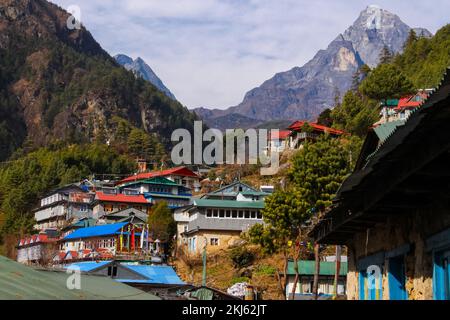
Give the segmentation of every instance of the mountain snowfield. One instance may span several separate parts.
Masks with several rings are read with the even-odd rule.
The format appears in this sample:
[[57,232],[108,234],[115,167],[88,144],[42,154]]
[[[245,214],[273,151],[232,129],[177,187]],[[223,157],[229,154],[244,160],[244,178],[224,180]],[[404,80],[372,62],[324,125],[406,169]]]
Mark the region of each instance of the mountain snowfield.
[[[401,52],[411,29],[396,15],[375,5],[371,5],[361,12],[356,21],[346,30],[335,38],[325,50],[320,50],[311,60],[301,67],[296,67],[286,72],[279,73],[265,82],[259,87],[253,89],[246,94],[242,103],[224,110],[214,109],[198,108],[193,111],[208,124],[220,129],[233,128],[244,122],[246,127],[256,126],[268,121],[301,119],[314,120],[324,109],[333,107],[335,97],[337,93],[341,96],[351,88],[353,74],[364,64],[374,67],[378,64],[381,50],[386,46],[394,53]],[[421,28],[415,28],[416,33],[420,36],[429,37],[433,35],[428,30]]]

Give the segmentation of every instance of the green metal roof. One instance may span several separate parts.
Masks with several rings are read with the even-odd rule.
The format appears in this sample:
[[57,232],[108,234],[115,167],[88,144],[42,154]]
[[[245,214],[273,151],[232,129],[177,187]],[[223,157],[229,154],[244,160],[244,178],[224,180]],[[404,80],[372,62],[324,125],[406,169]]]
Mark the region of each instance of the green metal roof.
[[396,121],[388,122],[380,125],[374,128],[374,130],[377,135],[379,139],[382,143],[388,138],[396,131],[397,127],[402,126],[405,124],[405,120],[398,120]]
[[179,186],[183,186],[180,184],[178,184],[169,179],[162,177],[156,177],[148,179],[135,181],[127,183],[121,184],[120,187],[126,187],[131,185],[142,184],[147,184],[162,185]]
[[[315,261],[303,260],[298,262],[298,270],[300,275],[314,275],[315,271]],[[327,276],[333,276],[335,273],[335,262],[330,262],[320,261],[320,275]],[[340,272],[340,276],[346,276],[348,271],[348,266],[347,262],[341,262]],[[288,270],[287,275],[295,275],[294,266],[294,262],[289,260],[288,266]]]
[[198,207],[203,207],[226,208],[246,208],[263,209],[264,207],[264,201],[246,201],[224,200],[202,199],[195,199],[194,201],[194,205]]
[[259,191],[245,191],[241,193],[245,196],[247,195],[252,196],[269,196],[270,194],[265,192]]
[[70,274],[63,272],[37,270],[18,263],[5,257],[0,256],[0,300],[122,300],[129,299],[133,300],[137,299],[142,300],[160,300],[160,298],[142,291],[115,281],[107,277],[85,275],[81,274],[81,290],[69,290],[66,283]]
[[384,106],[388,106],[389,108],[389,106],[394,107],[398,106],[399,100],[400,99],[387,99],[386,102],[382,102],[383,107]]

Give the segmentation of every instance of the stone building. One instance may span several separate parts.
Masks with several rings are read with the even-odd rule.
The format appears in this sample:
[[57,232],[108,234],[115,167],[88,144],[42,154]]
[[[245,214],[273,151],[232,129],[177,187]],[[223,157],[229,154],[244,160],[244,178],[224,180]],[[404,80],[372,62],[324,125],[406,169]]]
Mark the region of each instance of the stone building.
[[369,135],[365,142],[354,173],[343,183],[331,208],[320,220],[310,234],[318,243],[347,245],[349,254],[347,281],[347,299],[374,300],[378,299],[405,300],[450,299],[450,182],[450,131],[447,126],[450,121],[450,75],[448,71],[440,86],[419,108],[414,111],[403,125],[392,127],[392,132],[377,140],[375,135]]
[[177,241],[178,247],[183,249],[190,254],[197,254],[202,252],[206,239],[206,245],[208,252],[214,251],[225,248],[234,244],[240,240],[241,233],[246,231],[251,227],[257,223],[263,223],[261,211],[264,207],[264,199],[268,194],[257,190],[241,182],[237,182],[210,193],[199,199],[193,199],[193,203],[188,206],[176,209],[174,213],[174,218],[177,223]]

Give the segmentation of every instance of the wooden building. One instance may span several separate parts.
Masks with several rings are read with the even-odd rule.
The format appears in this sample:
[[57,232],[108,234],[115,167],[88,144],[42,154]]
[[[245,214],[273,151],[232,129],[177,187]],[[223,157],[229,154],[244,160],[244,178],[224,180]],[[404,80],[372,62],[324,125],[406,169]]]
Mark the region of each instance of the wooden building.
[[370,134],[365,142],[354,172],[342,185],[330,211],[323,216],[310,234],[318,243],[347,245],[349,258],[347,281],[347,295],[349,299],[389,299],[393,300],[414,299],[450,299],[450,181],[450,68],[440,86],[423,104],[412,113],[407,121],[402,125],[392,127],[392,131],[379,136],[375,133]]

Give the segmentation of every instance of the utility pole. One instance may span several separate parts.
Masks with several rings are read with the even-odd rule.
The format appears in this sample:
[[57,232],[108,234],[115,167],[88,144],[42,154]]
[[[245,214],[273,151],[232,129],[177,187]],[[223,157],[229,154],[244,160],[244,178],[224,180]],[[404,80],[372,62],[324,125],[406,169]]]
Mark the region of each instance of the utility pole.
[[313,290],[314,300],[317,300],[318,298],[319,280],[320,268],[320,264],[319,251],[320,247],[319,243],[315,243],[314,245],[315,263],[315,270],[313,284]]
[[203,269],[202,282],[202,286],[206,286],[207,277],[206,266],[207,258],[207,250],[206,252],[207,246],[207,239],[208,238],[204,237],[203,258]]
[[334,288],[334,299],[337,299],[338,293],[338,281],[340,273],[341,263],[341,255],[342,247],[339,245],[337,245],[336,248],[336,257],[335,264],[336,262],[335,269]]

